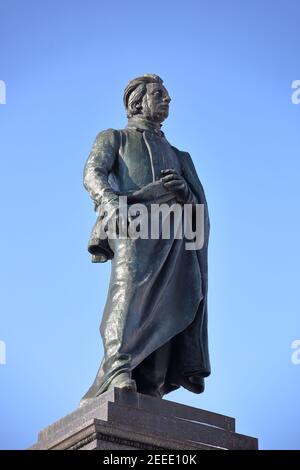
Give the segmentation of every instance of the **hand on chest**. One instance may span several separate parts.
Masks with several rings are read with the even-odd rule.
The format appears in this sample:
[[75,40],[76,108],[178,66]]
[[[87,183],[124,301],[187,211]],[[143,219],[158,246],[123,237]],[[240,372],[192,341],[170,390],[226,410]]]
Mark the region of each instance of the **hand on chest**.
[[161,170],[172,168],[181,174],[181,165],[175,152],[164,136],[158,135],[151,131],[142,131],[136,130],[128,130],[123,133],[116,170],[121,188],[126,190],[130,186],[134,189],[158,180],[161,178]]

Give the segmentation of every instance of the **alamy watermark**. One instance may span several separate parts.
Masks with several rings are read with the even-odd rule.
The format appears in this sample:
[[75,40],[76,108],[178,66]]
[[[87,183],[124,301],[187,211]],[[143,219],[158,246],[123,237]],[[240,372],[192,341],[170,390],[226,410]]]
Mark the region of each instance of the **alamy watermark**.
[[0,104],[6,104],[6,83],[2,80],[0,80]]
[[295,365],[299,365],[300,363],[300,339],[297,339],[292,342],[291,347],[294,350],[291,356],[291,362]]
[[127,196],[120,196],[111,210],[100,212],[97,221],[97,237],[101,240],[107,239],[111,240],[118,239],[150,239],[154,240],[163,239],[185,239],[185,250],[199,250],[203,247],[204,241],[204,204],[183,204],[175,203],[171,204],[163,203],[158,204],[156,203],[146,204],[138,203],[127,205]]
[[6,363],[6,343],[2,340],[0,340],[0,365],[5,365]]
[[300,104],[300,80],[294,80],[291,85],[291,88],[295,90],[292,94],[291,96],[291,100],[293,104],[297,105]]

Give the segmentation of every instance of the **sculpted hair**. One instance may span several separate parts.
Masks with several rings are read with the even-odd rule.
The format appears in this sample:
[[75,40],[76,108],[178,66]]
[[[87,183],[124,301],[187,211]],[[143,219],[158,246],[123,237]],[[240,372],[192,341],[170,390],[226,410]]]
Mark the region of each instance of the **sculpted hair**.
[[125,89],[123,99],[125,107],[127,111],[127,117],[129,118],[137,114],[139,114],[142,106],[142,100],[146,93],[148,83],[158,83],[162,84],[163,80],[159,76],[152,74],[145,74],[144,76],[138,77],[130,81]]

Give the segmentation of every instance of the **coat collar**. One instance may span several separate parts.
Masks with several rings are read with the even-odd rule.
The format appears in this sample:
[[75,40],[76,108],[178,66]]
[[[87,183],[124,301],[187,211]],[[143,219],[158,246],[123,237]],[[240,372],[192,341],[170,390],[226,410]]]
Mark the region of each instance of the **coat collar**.
[[134,128],[139,131],[141,132],[148,131],[153,132],[158,135],[160,136],[164,136],[164,133],[160,130],[161,126],[161,125],[147,119],[135,116],[134,116],[128,119],[127,129],[128,128]]

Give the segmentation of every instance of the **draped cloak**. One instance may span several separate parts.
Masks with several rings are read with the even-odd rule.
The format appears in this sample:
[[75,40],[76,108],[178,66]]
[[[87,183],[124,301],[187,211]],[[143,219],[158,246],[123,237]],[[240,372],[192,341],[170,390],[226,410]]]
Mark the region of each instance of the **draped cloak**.
[[[88,247],[94,262],[113,261],[108,294],[100,328],[104,349],[104,356],[94,382],[83,399],[93,398],[107,390],[111,382],[119,373],[127,372],[133,373],[143,366],[150,355],[168,343],[172,346],[165,378],[159,392],[161,396],[182,386],[195,393],[201,393],[204,389],[204,378],[210,374],[207,329],[207,253],[209,233],[209,220],[205,195],[190,155],[171,146],[162,133],[157,134],[150,124],[132,118],[126,128],[121,130],[109,129],[98,134],[84,170],[84,184],[100,213],[92,232]],[[173,237],[169,239],[124,239],[104,240],[99,237],[99,218],[104,211],[113,214],[118,206],[118,195],[123,194],[135,196],[132,201],[147,204],[165,202],[171,204],[176,202],[174,195],[159,182],[161,169],[174,168],[185,178],[194,202],[204,205],[204,243],[199,250],[185,250],[186,240]]]

